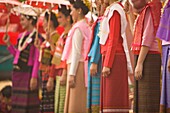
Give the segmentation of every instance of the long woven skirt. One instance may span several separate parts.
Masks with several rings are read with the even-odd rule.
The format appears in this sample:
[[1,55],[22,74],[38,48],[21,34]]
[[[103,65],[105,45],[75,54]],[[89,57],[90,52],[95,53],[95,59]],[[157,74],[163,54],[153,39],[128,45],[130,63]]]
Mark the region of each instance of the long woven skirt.
[[111,69],[111,72],[109,76],[105,78],[106,77],[102,77],[101,80],[101,113],[128,113],[129,111],[129,106],[128,81],[128,77],[127,64],[126,57],[124,53],[116,53],[113,65]]
[[[84,63],[82,62],[80,62],[78,66],[77,72],[76,75],[76,84],[75,88],[69,88],[68,84],[69,76],[67,76],[67,81],[66,96],[64,111],[64,113],[86,113],[86,104],[87,98],[86,100],[87,96],[87,88],[85,86],[85,80],[84,76],[85,78],[84,71]],[[69,63],[67,68],[68,70],[67,74],[68,72],[69,74],[70,65]]]
[[55,113],[64,113],[64,107],[66,92],[66,85],[62,85],[64,86],[60,85],[60,80],[61,76],[56,76],[56,82],[55,97]]
[[[137,113],[157,113],[159,112],[160,98],[160,81],[161,63],[161,58],[160,54],[148,54],[145,59],[143,66],[142,79],[138,81],[135,81],[134,98],[134,112]],[[137,62],[138,56],[135,56],[135,63]]]
[[161,94],[160,107],[160,113],[170,113],[170,73],[167,69],[167,65],[169,57],[170,51],[169,53],[170,49],[170,45],[164,45],[162,48],[162,63],[163,67],[162,78],[162,90]]
[[20,71],[16,72],[14,70],[12,77],[12,113],[39,113],[39,104],[38,91],[38,87],[37,90],[32,91],[30,90],[30,86],[31,72],[18,72]]
[[54,97],[55,99],[54,95],[55,87],[54,88],[52,91],[48,92],[46,87],[49,76],[47,73],[43,73],[42,71],[42,97],[40,107],[40,113],[54,113]]
[[98,64],[98,68],[97,71],[98,71],[95,76],[91,76],[90,73],[90,69],[91,63],[89,60],[88,65],[88,82],[87,97],[87,105],[88,113],[99,113],[100,109],[100,86],[101,70],[101,60],[100,63]]

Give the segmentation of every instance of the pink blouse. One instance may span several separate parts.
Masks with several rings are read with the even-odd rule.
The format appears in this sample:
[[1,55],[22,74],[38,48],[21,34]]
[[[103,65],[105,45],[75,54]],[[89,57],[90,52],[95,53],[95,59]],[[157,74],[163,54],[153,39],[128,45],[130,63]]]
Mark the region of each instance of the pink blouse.
[[142,46],[146,46],[149,47],[149,51],[159,51],[158,45],[158,41],[157,40],[154,32],[153,19],[152,18],[150,9],[147,9],[144,22],[144,30],[142,40],[143,38],[142,42]]
[[[28,62],[28,66],[33,66],[32,75],[32,77],[37,78],[38,77],[39,63],[38,59],[39,57],[39,51],[35,46],[31,46],[29,56]],[[12,45],[11,44],[8,48],[9,52],[14,56],[14,59],[13,64],[17,64],[19,59],[20,53],[20,51]],[[21,36],[22,35],[19,35],[19,39]]]

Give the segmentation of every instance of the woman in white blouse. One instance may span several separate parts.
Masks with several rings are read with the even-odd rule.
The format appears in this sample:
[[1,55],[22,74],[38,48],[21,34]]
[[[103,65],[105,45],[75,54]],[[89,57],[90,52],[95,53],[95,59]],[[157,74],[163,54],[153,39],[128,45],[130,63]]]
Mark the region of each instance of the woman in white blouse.
[[64,50],[62,58],[62,60],[66,60],[67,64],[67,69],[68,69],[67,73],[68,77],[67,84],[67,89],[65,107],[65,113],[85,113],[86,111],[86,104],[87,82],[87,63],[85,60],[87,49],[88,44],[91,34],[91,30],[85,18],[85,15],[88,13],[89,9],[85,2],[76,0],[78,1],[76,1],[74,2],[71,8],[72,9],[71,13],[74,23],[75,23],[69,32],[68,36]]

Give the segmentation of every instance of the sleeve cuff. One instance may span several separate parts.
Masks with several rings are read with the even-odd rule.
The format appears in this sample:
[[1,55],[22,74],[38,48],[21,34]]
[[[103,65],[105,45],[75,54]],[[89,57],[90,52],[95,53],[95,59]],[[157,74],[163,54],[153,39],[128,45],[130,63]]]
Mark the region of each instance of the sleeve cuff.
[[54,55],[55,51],[50,51],[51,55]]
[[50,71],[49,76],[53,78],[55,78],[55,72],[56,74],[55,69],[55,65],[53,65],[50,67]]
[[91,57],[90,60],[91,63],[93,63],[97,64],[97,61],[94,60],[96,59]]
[[71,72],[70,71],[69,75],[73,76],[77,75],[75,73]]
[[113,68],[111,67],[113,66],[108,64],[110,63],[105,63],[105,61],[103,67]]
[[37,74],[33,74],[32,77],[33,78],[38,78],[38,72]]

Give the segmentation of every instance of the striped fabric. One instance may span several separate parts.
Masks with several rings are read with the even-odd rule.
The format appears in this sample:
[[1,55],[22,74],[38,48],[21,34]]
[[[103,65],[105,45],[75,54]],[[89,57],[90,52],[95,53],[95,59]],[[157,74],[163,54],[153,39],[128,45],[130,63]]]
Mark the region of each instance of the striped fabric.
[[[159,113],[160,97],[160,81],[161,63],[161,58],[160,54],[148,54],[146,57],[145,61],[143,65],[143,75],[141,80],[137,81],[135,81],[134,98],[134,113]],[[135,62],[137,62],[138,56],[135,56]]]
[[56,76],[56,83],[55,98],[55,113],[64,113],[64,107],[66,92],[66,86],[61,86],[60,83],[60,79],[61,77],[60,76]]
[[129,109],[104,109],[103,112],[106,113],[112,113],[110,112],[116,113],[125,112],[129,112]]
[[12,78],[13,85],[12,90],[12,113],[39,113],[39,106],[38,91],[38,87],[37,90],[31,91],[30,90],[30,82],[31,74],[28,72],[15,72],[14,70]]
[[[38,86],[36,90],[31,91],[30,88],[30,81],[32,76],[33,66],[27,65],[29,64],[28,59],[30,58],[29,55],[30,51],[34,51],[31,49],[34,41],[33,41],[28,45],[27,45],[25,49],[21,51],[19,56],[17,64],[14,64],[13,67],[12,84],[12,113],[39,113],[39,109]],[[27,38],[24,38],[21,44],[22,46],[26,39]],[[25,37],[27,37],[26,35]]]
[[[128,86],[128,77],[126,61],[126,57],[124,53],[116,53],[115,55],[114,62],[112,66],[110,75],[107,77],[103,77],[102,75],[101,82],[101,102],[100,107],[101,113],[129,113],[129,109]],[[119,66],[117,65],[121,65],[121,69]],[[103,58],[104,60],[104,57]]]
[[54,94],[55,87],[54,86],[54,90],[50,92],[48,92],[46,86],[47,82],[46,77],[48,78],[48,75],[47,74],[42,72],[42,96],[40,108],[40,113],[54,113],[54,97],[55,99]]
[[[99,109],[100,105],[100,75],[97,75],[93,77],[89,76],[88,77],[88,89],[87,100],[88,98],[87,102],[88,100],[87,105],[88,113],[96,113],[100,111],[100,107]],[[88,75],[90,75],[89,73]]]
[[167,69],[167,65],[169,64],[167,64],[169,56],[170,45],[164,45],[162,48],[163,52],[162,50],[162,63],[163,67],[162,78],[162,90],[161,94],[160,107],[160,113],[170,113],[170,73]]

